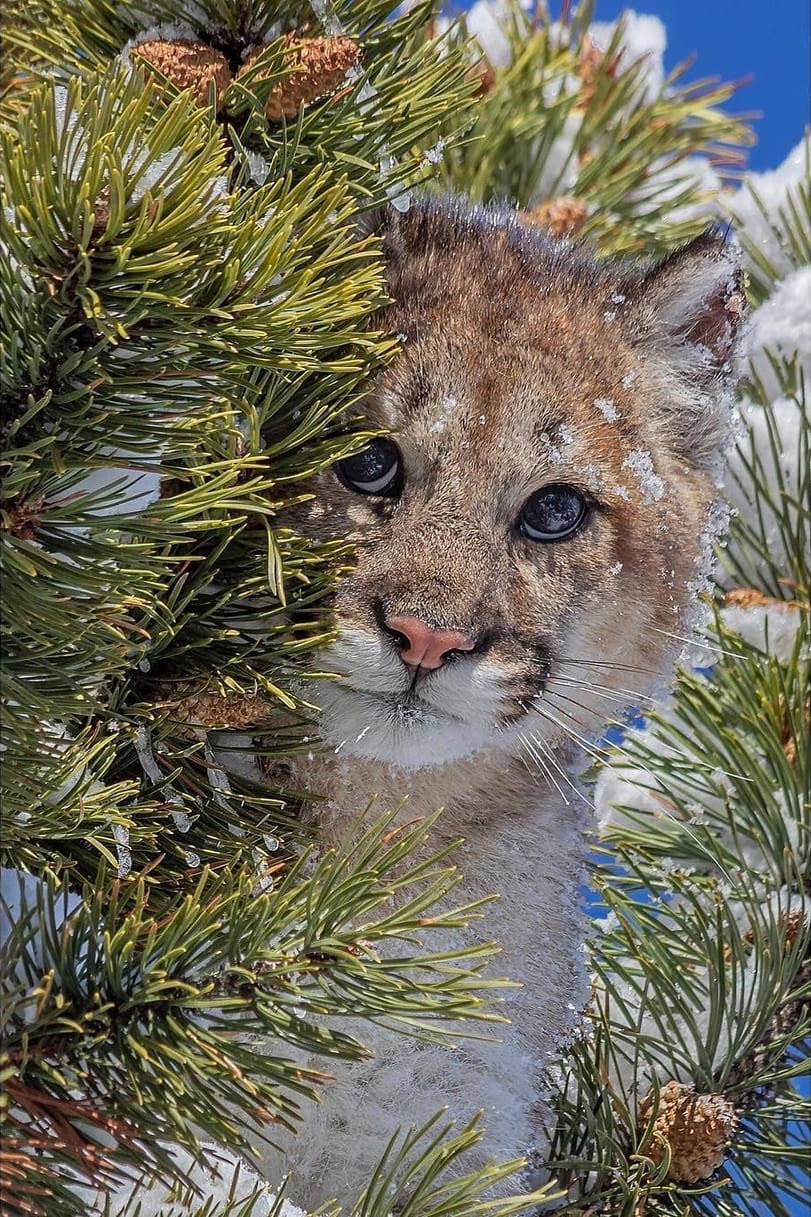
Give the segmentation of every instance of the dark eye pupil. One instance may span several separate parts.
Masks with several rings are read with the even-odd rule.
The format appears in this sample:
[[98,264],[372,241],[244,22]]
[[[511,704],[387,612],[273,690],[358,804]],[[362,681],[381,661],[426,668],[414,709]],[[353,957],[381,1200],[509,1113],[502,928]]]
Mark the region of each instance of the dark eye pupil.
[[572,535],[579,527],[585,518],[587,505],[584,495],[574,487],[562,484],[555,484],[546,487],[532,495],[525,505],[520,518],[521,531],[531,539],[541,541],[561,540]]
[[370,442],[368,446],[360,452],[336,463],[335,470],[340,480],[350,489],[360,493],[392,496],[399,493],[401,478],[402,463],[399,450],[394,442],[384,437]]

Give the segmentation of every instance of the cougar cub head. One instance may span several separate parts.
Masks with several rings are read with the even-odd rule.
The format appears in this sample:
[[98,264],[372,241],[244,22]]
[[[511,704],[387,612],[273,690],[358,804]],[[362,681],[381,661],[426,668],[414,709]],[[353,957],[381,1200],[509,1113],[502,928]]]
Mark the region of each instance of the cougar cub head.
[[356,545],[356,566],[340,587],[335,604],[338,639],[321,658],[342,679],[320,682],[313,695],[323,709],[323,731],[333,746],[408,768],[441,763],[487,746],[543,748],[546,741],[592,732],[662,672],[688,603],[725,426],[721,400],[731,345],[743,304],[733,257],[719,236],[708,233],[655,266],[600,265],[577,250],[521,227],[510,214],[470,207],[458,201],[424,203],[383,219],[391,306],[375,321],[401,338],[402,350],[369,391],[361,409],[369,429],[385,433],[316,478],[304,528],[317,537],[351,535]]

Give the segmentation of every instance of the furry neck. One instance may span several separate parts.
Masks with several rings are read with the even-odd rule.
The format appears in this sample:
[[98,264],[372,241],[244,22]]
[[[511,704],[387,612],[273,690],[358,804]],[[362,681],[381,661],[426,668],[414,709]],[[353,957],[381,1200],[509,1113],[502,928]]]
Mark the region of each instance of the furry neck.
[[444,809],[435,829],[435,837],[440,840],[484,834],[504,835],[511,820],[530,818],[542,821],[551,816],[557,822],[575,823],[577,818],[541,773],[529,769],[510,749],[491,749],[439,765],[405,769],[370,758],[322,752],[305,761],[296,761],[295,777],[301,785],[323,796],[326,802],[312,803],[310,813],[320,823],[325,843],[336,845],[345,838],[373,797],[376,811],[396,810],[398,821],[411,820]]
[[[503,948],[487,968],[487,977],[504,976],[521,983],[484,996],[486,1006],[507,1020],[461,1040],[451,1049],[433,1036],[414,1040],[368,1021],[349,1022],[349,1030],[374,1051],[374,1060],[339,1065],[339,1081],[325,1091],[324,1100],[308,1118],[284,1160],[267,1159],[263,1168],[268,1178],[277,1178],[292,1158],[297,1163],[296,1198],[310,1210],[335,1196],[354,1196],[378,1164],[380,1148],[406,1119],[417,1126],[433,1118],[439,1105],[446,1102],[461,1121],[484,1110],[485,1140],[466,1160],[470,1170],[544,1144],[543,1126],[550,1117],[545,1106],[543,1072],[556,1048],[571,1033],[589,994],[583,951],[584,921],[580,906],[584,851],[577,812],[537,773],[529,771],[514,753],[490,750],[439,766],[405,770],[366,758],[323,752],[298,767],[298,782],[326,798],[310,805],[309,815],[321,825],[324,842],[336,845],[350,838],[371,795],[377,791],[376,810],[395,809],[402,823],[444,807],[425,848],[432,851],[454,839],[464,839],[448,860],[461,871],[460,884],[444,899],[452,908],[487,900],[463,925],[425,930],[426,951],[452,951],[459,957],[493,939]],[[502,1185],[508,1195],[521,1190],[522,1182],[514,1175]]]

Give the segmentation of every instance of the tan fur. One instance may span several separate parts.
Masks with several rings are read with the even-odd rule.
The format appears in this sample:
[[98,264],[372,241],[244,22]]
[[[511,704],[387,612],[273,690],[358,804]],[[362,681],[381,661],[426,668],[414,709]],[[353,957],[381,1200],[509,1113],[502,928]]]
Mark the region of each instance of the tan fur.
[[[464,838],[465,898],[500,892],[504,896],[483,932],[502,941],[504,972],[522,977],[526,986],[509,1000],[514,1024],[488,1066],[487,1054],[463,1067],[433,1063],[411,1093],[407,1111],[397,1087],[374,1113],[380,1141],[369,1148],[357,1125],[360,1097],[383,1090],[405,1051],[417,1071],[422,1051],[381,1041],[376,1071],[352,1069],[316,1121],[320,1130],[304,1138],[299,1204],[350,1192],[395,1125],[449,1102],[463,1119],[480,1103],[489,1108],[491,1152],[511,1153],[542,1139],[532,1102],[546,1055],[570,1025],[580,997],[576,884],[581,864],[577,823],[560,770],[568,737],[590,736],[666,669],[674,644],[669,632],[681,633],[712,486],[705,470],[719,448],[723,422],[718,406],[730,330],[735,273],[721,244],[709,237],[659,270],[599,266],[566,246],[522,229],[509,215],[452,204],[429,204],[388,220],[385,249],[393,304],[378,321],[403,339],[402,352],[369,390],[362,413],[369,426],[391,431],[403,454],[406,484],[399,500],[355,495],[327,469],[312,481],[313,500],[297,510],[297,524],[318,539],[352,537],[358,564],[338,589],[335,605],[339,639],[321,658],[344,680],[309,691],[324,707],[325,735],[334,748],[297,765],[296,781],[327,796],[311,808],[327,843],[343,841],[372,794],[390,808],[408,794],[403,820],[444,805],[436,839]],[[410,679],[379,619],[400,614],[467,633],[481,644],[473,654],[457,656],[409,693]],[[597,503],[582,531],[567,541],[543,545],[520,536],[515,523],[528,496],[550,482],[575,484]],[[691,276],[708,285],[681,309],[666,288]],[[480,1099],[470,1075],[481,1071]]]

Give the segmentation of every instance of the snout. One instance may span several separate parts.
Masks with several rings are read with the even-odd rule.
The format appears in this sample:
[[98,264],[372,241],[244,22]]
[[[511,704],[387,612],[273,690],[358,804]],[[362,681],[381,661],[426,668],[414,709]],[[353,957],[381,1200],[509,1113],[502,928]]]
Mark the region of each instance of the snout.
[[414,616],[395,615],[384,618],[383,626],[393,639],[404,664],[411,669],[435,670],[441,667],[447,658],[456,653],[474,651],[476,642],[466,633],[461,631],[437,627]]

